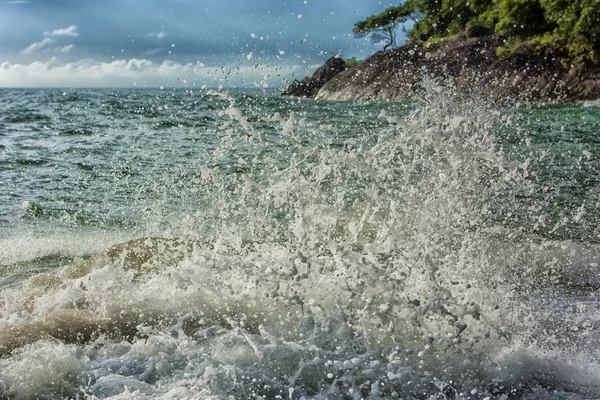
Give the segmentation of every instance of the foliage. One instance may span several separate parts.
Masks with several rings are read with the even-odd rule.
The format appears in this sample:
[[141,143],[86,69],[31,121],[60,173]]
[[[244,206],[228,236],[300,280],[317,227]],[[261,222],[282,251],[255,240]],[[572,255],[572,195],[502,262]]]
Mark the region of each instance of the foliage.
[[399,6],[387,8],[384,12],[357,23],[354,30],[355,34],[360,35],[377,31],[386,32],[386,48],[395,44],[395,37],[391,29],[410,18],[414,18],[416,23],[408,39],[415,42],[439,42],[456,35],[475,37],[493,34],[504,38],[508,44],[497,50],[499,55],[517,50],[520,46],[533,46],[541,51],[548,51],[565,56],[565,60],[582,65],[591,64],[600,64],[600,0],[411,0]]
[[549,25],[545,20],[544,15],[544,11],[538,1],[526,0],[503,0],[500,4],[500,8],[499,19],[495,27],[496,33],[502,36],[511,37],[527,37],[547,31]]
[[363,37],[369,35],[374,43],[384,43],[384,50],[390,47],[396,47],[396,31],[398,25],[410,19],[417,20],[418,16],[416,6],[416,0],[407,0],[403,5],[388,8],[379,14],[371,16],[365,20],[356,23],[353,32],[358,37]]
[[506,42],[504,46],[500,46],[496,48],[496,57],[501,58],[504,54],[508,53],[508,54],[512,53],[517,50],[517,49],[523,45],[523,41],[518,37],[510,37]]
[[358,60],[354,57],[350,58],[345,60],[345,68],[348,69],[353,68],[363,63],[363,60]]
[[438,45],[438,44],[450,41],[457,39],[461,36],[457,34],[456,35],[452,35],[441,37],[433,37],[422,43],[422,45],[426,48],[428,48],[432,46]]
[[565,46],[571,58],[576,62],[580,63],[591,62],[596,64],[600,63],[600,0],[540,0],[545,11],[544,16],[549,23],[553,24],[554,28],[546,33],[545,37],[537,39],[538,45],[547,42]]

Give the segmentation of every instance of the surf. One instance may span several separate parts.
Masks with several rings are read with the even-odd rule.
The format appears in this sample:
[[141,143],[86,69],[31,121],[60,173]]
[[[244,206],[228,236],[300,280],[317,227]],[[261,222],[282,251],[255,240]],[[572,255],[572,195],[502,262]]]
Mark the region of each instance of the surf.
[[[219,101],[216,145],[188,181],[173,179],[171,190],[184,212],[165,213],[163,208],[149,208],[144,228],[96,243],[75,245],[64,265],[35,273],[0,293],[0,378],[2,395],[13,398],[71,396],[95,398],[208,398],[218,396],[306,399],[339,398],[541,398],[551,394],[587,398],[598,392],[596,338],[596,299],[589,294],[598,270],[598,245],[575,237],[571,228],[586,218],[541,208],[533,156],[516,157],[501,135],[520,135],[519,122],[510,114],[431,81],[424,95],[399,115],[377,112],[387,127],[350,134],[342,128],[338,132],[314,115],[290,110],[266,115],[240,97],[214,91],[205,96]],[[66,240],[57,240],[43,254],[55,254]],[[524,223],[535,209],[538,226]]]

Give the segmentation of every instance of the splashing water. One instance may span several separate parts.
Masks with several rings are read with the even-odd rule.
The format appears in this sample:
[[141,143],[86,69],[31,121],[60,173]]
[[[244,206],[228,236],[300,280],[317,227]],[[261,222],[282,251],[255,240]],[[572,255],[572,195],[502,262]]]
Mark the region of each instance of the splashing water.
[[185,215],[153,216],[145,237],[125,242],[69,261],[0,292],[0,393],[9,398],[154,398],[410,399],[589,398],[600,392],[596,321],[599,316],[595,301],[565,295],[569,291],[590,284],[597,271],[598,247],[590,242],[551,236],[565,227],[560,211],[537,215],[546,223],[536,231],[518,223],[545,205],[530,159],[514,159],[499,137],[502,129],[518,125],[510,115],[432,83],[407,115],[379,114],[394,126],[357,135],[331,136],[326,126],[294,114],[256,115],[238,108],[234,97],[213,90],[206,94],[226,103],[219,113],[218,144],[188,186],[198,209]]

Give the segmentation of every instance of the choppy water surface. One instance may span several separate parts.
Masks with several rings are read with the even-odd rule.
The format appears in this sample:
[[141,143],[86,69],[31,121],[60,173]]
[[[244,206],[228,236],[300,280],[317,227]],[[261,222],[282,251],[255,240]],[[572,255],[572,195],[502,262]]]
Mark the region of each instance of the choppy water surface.
[[492,107],[432,84],[421,98],[401,103],[337,103],[281,98],[275,93],[258,91],[157,90],[0,90],[0,398],[44,398],[183,399],[193,398],[372,399],[581,399],[600,398],[599,189],[600,108],[583,104],[505,108]]

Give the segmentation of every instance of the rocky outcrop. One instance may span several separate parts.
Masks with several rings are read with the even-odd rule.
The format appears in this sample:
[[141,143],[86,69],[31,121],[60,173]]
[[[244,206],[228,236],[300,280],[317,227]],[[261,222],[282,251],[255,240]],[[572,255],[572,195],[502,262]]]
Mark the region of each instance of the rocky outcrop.
[[[593,99],[600,97],[600,68],[563,67],[560,55],[538,54],[534,49],[524,48],[500,58],[496,56],[496,49],[503,44],[500,38],[489,36],[453,40],[427,48],[414,44],[391,50],[376,53],[358,66],[342,71],[323,84],[313,97],[318,99],[341,100],[368,100],[397,99],[411,96],[423,89],[423,82],[427,77],[449,82],[464,91],[481,93],[488,98],[498,101],[554,102]],[[307,92],[306,97],[311,97]]]
[[318,92],[323,86],[326,83],[339,73],[345,70],[345,64],[344,60],[338,57],[332,57],[326,61],[326,62],[323,66],[316,70],[312,77],[307,77],[300,81],[295,80],[283,93],[283,95],[287,95],[312,98],[316,96]]

